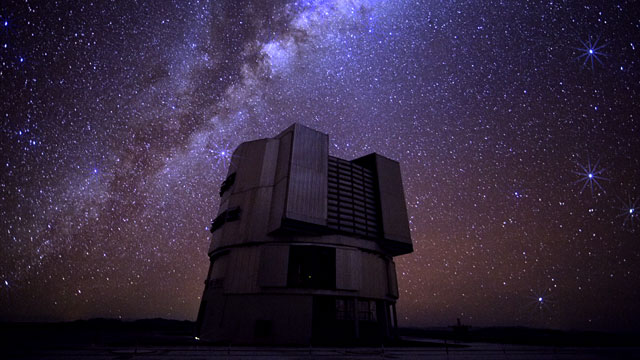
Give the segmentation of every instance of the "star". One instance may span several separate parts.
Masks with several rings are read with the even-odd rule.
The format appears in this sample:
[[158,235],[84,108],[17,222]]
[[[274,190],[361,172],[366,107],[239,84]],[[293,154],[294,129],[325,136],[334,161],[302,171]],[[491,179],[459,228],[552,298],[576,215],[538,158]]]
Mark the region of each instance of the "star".
[[552,290],[549,288],[546,288],[538,290],[533,289],[529,289],[530,295],[528,296],[529,300],[530,306],[532,306],[536,312],[545,310],[549,310],[549,306],[553,302],[548,300],[553,297],[550,292]]
[[226,168],[230,163],[232,156],[232,151],[227,144],[214,144],[213,149],[209,149],[209,152],[213,157],[217,168]]
[[578,166],[583,170],[574,173],[582,177],[574,182],[575,183],[583,182],[583,185],[580,191],[581,194],[588,185],[593,195],[594,184],[603,191],[605,191],[598,181],[599,180],[608,180],[610,179],[600,176],[605,170],[604,168],[600,169],[598,168],[599,160],[594,164],[592,165],[590,159],[585,166],[579,163],[578,162]]
[[588,62],[592,70],[594,70],[594,59],[602,65],[604,65],[599,56],[607,57],[607,55],[600,51],[607,45],[598,45],[599,41],[599,36],[593,43],[590,36],[586,42],[581,40],[582,47],[576,49],[583,53],[575,59],[584,59],[582,66],[586,66]]
[[635,222],[638,217],[638,202],[640,202],[640,198],[633,199],[630,197],[628,197],[627,201],[622,201],[624,200],[619,199],[623,206],[617,208],[622,212],[617,216],[618,218],[622,217],[624,218],[623,222],[623,226],[632,230],[635,230]]

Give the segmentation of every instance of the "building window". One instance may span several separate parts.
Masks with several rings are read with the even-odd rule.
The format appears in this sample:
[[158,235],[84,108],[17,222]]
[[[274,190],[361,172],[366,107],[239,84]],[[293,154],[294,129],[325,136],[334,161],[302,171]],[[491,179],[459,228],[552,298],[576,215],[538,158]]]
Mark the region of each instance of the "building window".
[[336,304],[336,320],[353,320],[355,311],[354,310],[354,299],[344,298],[338,298],[335,300]]
[[336,281],[336,253],[335,248],[318,246],[291,246],[289,254],[288,275],[288,287],[327,289],[335,289]]
[[213,221],[210,230],[212,233],[222,226],[227,222],[235,221],[239,220],[240,216],[240,207],[235,207],[226,210],[219,214]]
[[365,321],[377,321],[376,310],[376,302],[372,300],[358,300],[358,307],[359,305],[358,314],[358,320]]
[[225,255],[229,252],[224,250],[223,252],[219,252],[210,258],[210,267],[206,282],[205,283],[208,288],[222,288],[224,284],[224,280],[226,272],[227,266],[228,257]]
[[225,192],[229,190],[234,183],[236,177],[236,173],[234,172],[227,177],[221,185],[219,192],[219,195],[222,196]]

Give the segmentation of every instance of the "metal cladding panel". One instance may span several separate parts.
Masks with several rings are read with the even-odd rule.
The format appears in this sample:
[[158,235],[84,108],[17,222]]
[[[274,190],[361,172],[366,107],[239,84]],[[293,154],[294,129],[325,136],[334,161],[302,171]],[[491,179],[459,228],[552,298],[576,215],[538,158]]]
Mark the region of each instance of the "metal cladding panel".
[[268,232],[268,225],[270,210],[270,202],[273,196],[273,188],[268,186],[266,187],[262,187],[246,193],[246,211],[243,215],[242,212],[239,226],[244,227],[247,234],[246,241],[252,242],[262,240]]
[[291,149],[293,137],[293,133],[290,128],[279,135],[276,139],[279,141],[277,159],[275,166],[275,172],[274,185],[269,218],[269,226],[268,231],[271,232],[280,228],[284,216],[287,194],[289,166],[291,154]]
[[375,254],[362,252],[361,254],[362,262],[362,270],[363,274],[362,279],[362,284],[359,296],[376,298],[385,297],[388,293],[388,277],[386,265],[384,259]]
[[231,190],[231,194],[245,191],[259,186],[261,181],[262,169],[264,160],[264,156],[268,140],[262,140],[247,142],[243,143],[237,148],[232,157],[232,161],[237,169],[236,172],[236,180]]
[[[255,191],[243,191],[245,192],[236,193],[229,197],[228,208],[238,208],[241,210],[240,219],[236,221],[226,222],[219,228],[213,232],[212,245],[209,250],[210,253],[216,248],[228,246],[246,242],[249,236],[250,227],[247,224],[247,220],[254,211],[253,206],[255,195]],[[221,208],[219,214],[226,210]]]
[[262,139],[243,143],[234,151],[227,180],[233,175],[233,180],[221,196],[220,206],[217,215],[219,216],[229,209],[238,208],[240,215],[238,219],[224,223],[213,230],[213,237],[209,253],[220,247],[232,245],[261,238],[267,231],[270,207],[275,170],[275,160],[278,155],[278,140],[270,139]]
[[327,178],[328,156],[328,135],[322,133],[300,125],[296,124],[294,128],[286,206],[285,217],[291,219],[324,226],[327,218]]
[[268,232],[274,231],[280,228],[282,224],[282,219],[284,215],[285,204],[286,198],[287,182],[286,178],[278,182],[277,182],[273,189],[270,213],[269,216],[269,223]]
[[393,260],[389,260],[389,261],[387,265],[389,285],[388,294],[394,298],[398,298],[398,290],[397,279],[395,263],[394,264]]
[[413,251],[405,199],[402,181],[399,163],[376,154],[375,154],[381,215],[383,228],[383,236],[385,240],[385,246],[395,255],[405,254]]
[[288,177],[289,170],[289,166],[291,155],[291,150],[293,138],[293,132],[290,127],[277,137],[279,141],[279,147],[277,159],[277,165],[275,179],[276,183]]
[[202,322],[199,327],[199,336],[204,339],[218,339],[225,335],[224,329],[220,327],[224,313],[225,298],[222,292],[216,291],[208,291],[206,289],[203,295],[201,306],[202,315]]
[[[312,322],[312,296],[283,295],[279,294],[239,294],[227,296],[221,327],[224,331],[220,337],[210,339],[220,342],[239,344],[264,344],[268,345],[279,344],[301,344],[308,343],[311,338]],[[271,330],[269,334],[260,335],[256,334],[256,324],[257,320],[268,321],[271,325]]]
[[260,262],[259,282],[259,286],[268,287],[285,287],[287,284],[288,258],[289,254],[289,246],[285,245],[270,245],[262,247]]
[[258,279],[259,262],[260,254],[260,248],[255,247],[236,248],[230,253],[228,267],[224,283],[225,293],[237,293],[256,292],[260,289],[257,287]]
[[228,256],[224,255],[215,259],[214,263],[212,267],[210,277],[211,279],[218,278],[223,278],[226,276],[226,272],[228,264]]
[[279,155],[279,141],[276,139],[268,139],[265,147],[264,160],[262,166],[262,170],[260,180],[260,186],[273,186],[275,179],[277,167],[277,159]]
[[336,248],[336,288],[344,290],[359,290],[361,285],[362,269],[362,260],[360,250],[355,249]]

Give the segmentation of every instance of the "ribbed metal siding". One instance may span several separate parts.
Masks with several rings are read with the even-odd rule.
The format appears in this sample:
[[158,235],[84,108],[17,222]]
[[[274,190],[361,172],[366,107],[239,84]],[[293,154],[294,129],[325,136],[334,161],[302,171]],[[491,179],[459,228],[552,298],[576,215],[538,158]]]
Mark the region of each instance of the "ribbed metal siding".
[[296,125],[294,129],[287,198],[286,218],[297,220],[324,226],[327,213],[326,205],[327,187],[327,177],[328,136],[316,131],[302,126]]
[[327,226],[332,229],[366,237],[377,238],[380,234],[379,218],[374,175],[371,170],[344,160],[330,156],[328,163],[328,184],[327,209],[328,213]]

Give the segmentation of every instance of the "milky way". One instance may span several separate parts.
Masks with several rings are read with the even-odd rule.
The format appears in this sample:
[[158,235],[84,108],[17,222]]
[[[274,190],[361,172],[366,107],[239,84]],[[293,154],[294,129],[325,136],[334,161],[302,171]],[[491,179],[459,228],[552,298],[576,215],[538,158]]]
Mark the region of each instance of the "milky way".
[[397,258],[400,295],[398,309],[400,325],[450,325],[457,318],[472,325],[510,325],[589,329],[638,329],[640,302],[640,221],[636,207],[640,205],[640,150],[638,53],[640,22],[634,2],[602,2],[597,5],[564,2],[311,0],[294,2],[240,1],[58,2],[3,2],[0,6],[1,172],[0,193],[0,319],[17,321],[163,317],[194,320],[208,267],[209,224],[217,212],[219,186],[226,172],[230,152],[241,142],[275,135],[295,121],[329,134],[332,155],[349,159],[376,152],[401,162],[415,253]]

